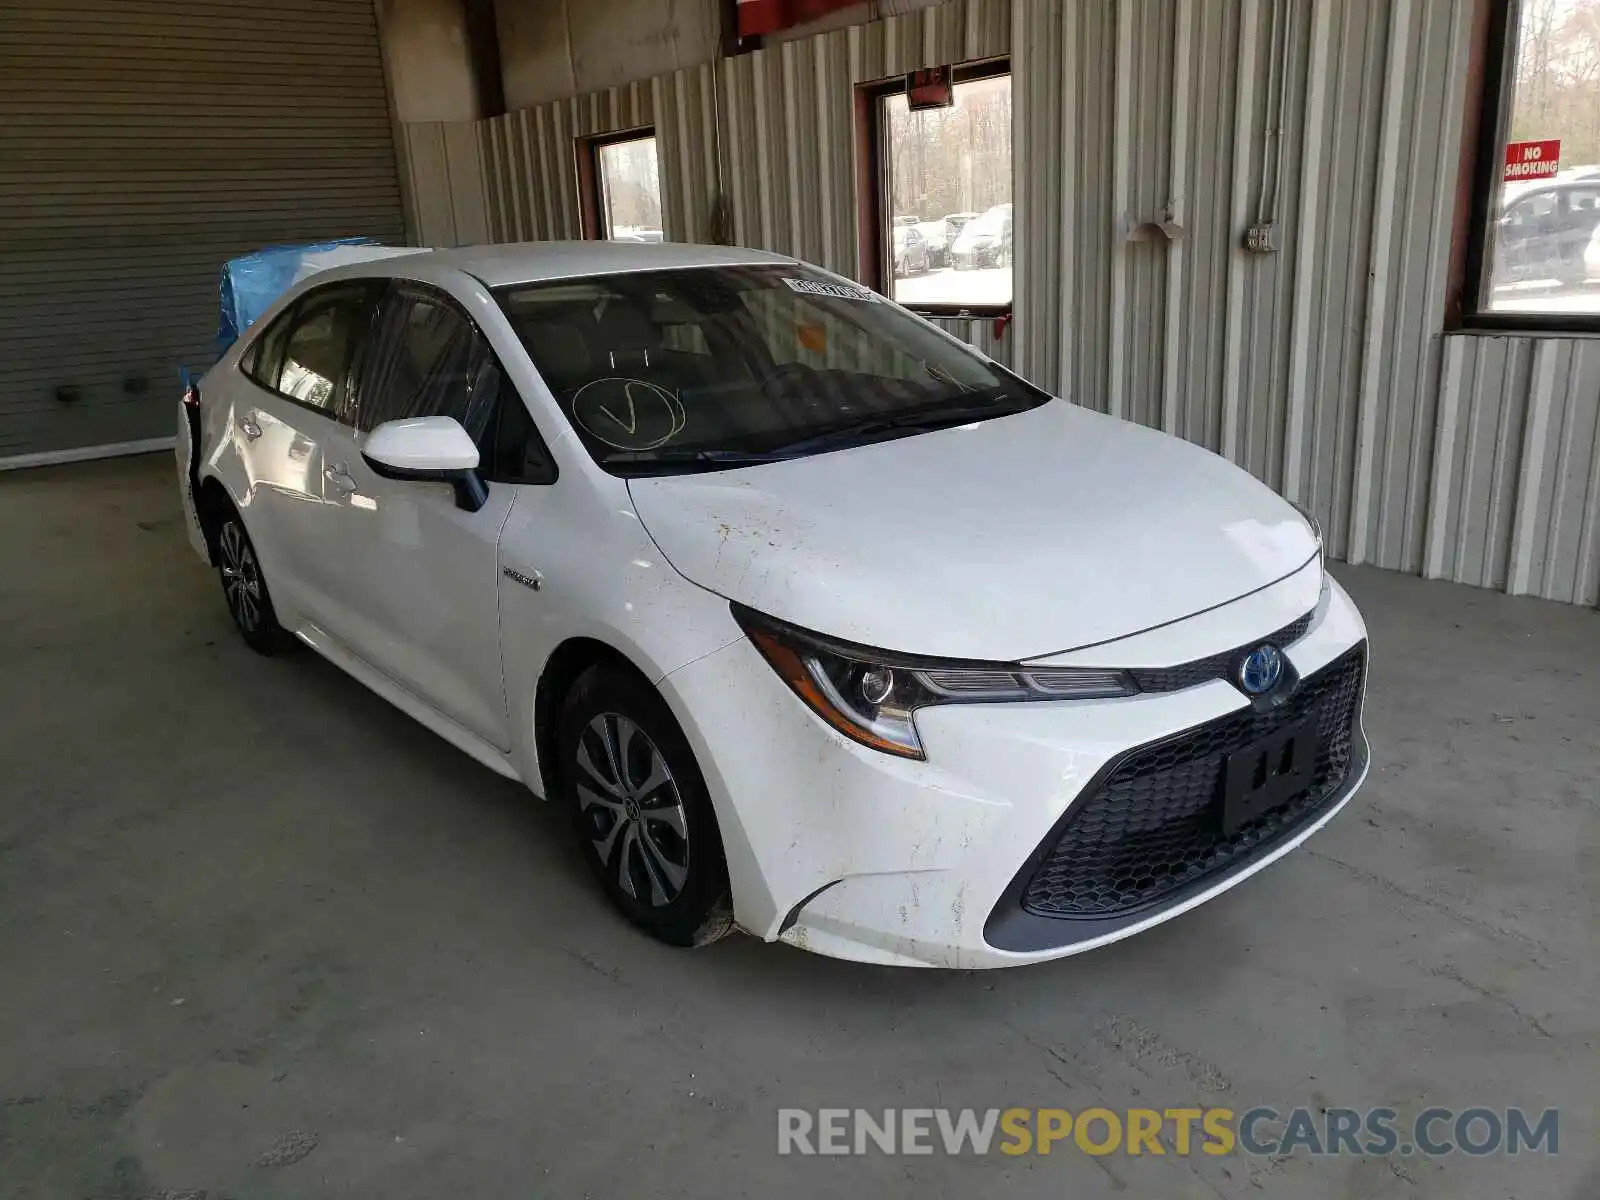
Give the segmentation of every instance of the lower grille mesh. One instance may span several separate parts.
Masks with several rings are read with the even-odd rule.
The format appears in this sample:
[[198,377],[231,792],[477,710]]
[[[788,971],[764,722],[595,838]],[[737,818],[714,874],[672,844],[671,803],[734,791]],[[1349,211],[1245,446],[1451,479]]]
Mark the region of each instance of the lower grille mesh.
[[[1299,827],[1338,794],[1351,769],[1357,711],[1365,668],[1364,642],[1305,680],[1287,704],[1264,714],[1249,708],[1131,753],[1086,797],[1077,801],[1072,818],[1023,891],[1022,905],[1027,910],[1046,917],[1106,918],[1146,907],[1175,890],[1222,871],[1245,856]],[[1225,837],[1219,816],[1224,758],[1272,733],[1314,719],[1320,743],[1310,788]]]

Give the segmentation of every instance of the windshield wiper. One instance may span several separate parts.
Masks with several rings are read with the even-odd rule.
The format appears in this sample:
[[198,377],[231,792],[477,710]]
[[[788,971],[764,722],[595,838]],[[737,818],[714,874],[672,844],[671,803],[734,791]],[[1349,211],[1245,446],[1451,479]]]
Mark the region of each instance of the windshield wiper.
[[791,456],[786,452],[763,452],[710,448],[665,447],[653,450],[622,451],[608,455],[602,461],[602,465],[608,467],[616,466],[650,468],[659,466],[664,468],[731,467],[778,462]]
[[914,410],[897,414],[866,416],[851,422],[834,426],[776,448],[775,452],[787,456],[800,455],[860,442],[880,434],[928,432],[1021,412],[1031,405],[987,404],[932,410]]
[[726,468],[773,463],[825,450],[856,444],[886,434],[910,434],[934,431],[1025,411],[1033,404],[993,402],[955,407],[914,409],[898,413],[867,415],[761,451],[724,448],[663,447],[651,450],[617,451],[602,459],[603,467],[635,468],[641,473],[658,469],[663,471]]

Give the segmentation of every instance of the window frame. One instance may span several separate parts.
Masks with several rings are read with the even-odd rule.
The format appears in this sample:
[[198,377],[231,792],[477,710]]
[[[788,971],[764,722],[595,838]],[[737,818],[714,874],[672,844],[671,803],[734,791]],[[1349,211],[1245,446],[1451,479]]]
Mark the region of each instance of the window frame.
[[[390,305],[407,293],[416,293],[451,310],[481,338],[500,373],[500,391],[478,448],[480,456],[479,472],[485,482],[511,485],[548,486],[556,482],[559,475],[558,465],[530,409],[507,371],[505,361],[484,329],[471,315],[458,297],[440,285],[406,276],[394,276],[382,281],[385,285],[374,306],[363,347],[370,343]],[[498,471],[494,453],[503,407],[514,402],[526,412],[528,429],[547,468],[548,478],[508,478]],[[358,388],[357,404],[352,413],[351,425],[361,439],[369,437],[373,430],[363,425],[360,410],[361,393]],[[365,384],[366,356],[358,351],[357,378]]]
[[[253,385],[288,403],[352,429],[356,428],[356,413],[359,407],[359,380],[365,346],[371,334],[386,280],[376,277],[357,277],[324,282],[311,287],[294,298],[284,309],[253,336],[238,360],[238,369]],[[281,391],[277,385],[289,343],[299,323],[301,311],[307,302],[320,294],[340,289],[348,289],[353,285],[361,287],[368,294],[365,301],[366,317],[365,328],[360,330],[345,370],[340,405],[318,405]],[[261,346],[280,325],[287,331],[277,353],[273,383],[267,383],[262,377]]]
[[[892,300],[893,273],[889,260],[893,247],[888,182],[890,169],[884,99],[906,92],[906,75],[856,85],[858,231],[861,278],[871,288]],[[1011,316],[1015,303],[1015,274],[1011,301],[1004,304],[897,303],[922,316],[939,319],[987,319]],[[952,65],[952,85],[1009,75],[1015,81],[1009,56],[996,56]],[[1013,208],[1013,272],[1016,259],[1016,222]],[[1013,196],[1016,190],[1015,145],[1013,136]]]
[[609,146],[648,138],[657,141],[657,184],[660,189],[659,167],[660,143],[655,125],[648,125],[581,136],[576,139],[576,164],[579,198],[580,233],[583,240],[608,240],[608,235],[599,151]]
[[1579,334],[1600,334],[1600,314],[1529,311],[1494,311],[1485,305],[1492,267],[1492,226],[1496,220],[1495,197],[1503,178],[1505,151],[1510,128],[1520,10],[1520,0],[1477,0],[1467,87],[1469,102],[1457,190],[1457,217],[1450,284],[1447,290],[1444,332]]

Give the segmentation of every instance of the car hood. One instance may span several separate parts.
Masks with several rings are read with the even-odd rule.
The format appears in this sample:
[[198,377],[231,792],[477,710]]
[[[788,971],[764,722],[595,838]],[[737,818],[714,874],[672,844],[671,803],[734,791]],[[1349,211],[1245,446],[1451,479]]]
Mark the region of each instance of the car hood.
[[1055,400],[1027,412],[960,427],[760,466],[710,473],[629,480],[637,515],[670,563],[690,581],[754,609],[841,639],[908,653],[995,660],[1039,657],[1119,638],[1217,606],[1271,584],[1303,566],[1317,551],[1314,533],[1292,506],[1245,472],[1193,444]]

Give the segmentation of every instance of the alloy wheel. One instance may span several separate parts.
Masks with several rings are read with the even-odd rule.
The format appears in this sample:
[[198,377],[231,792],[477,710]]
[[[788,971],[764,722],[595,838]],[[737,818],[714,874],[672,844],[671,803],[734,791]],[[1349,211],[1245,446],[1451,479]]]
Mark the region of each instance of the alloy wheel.
[[219,540],[221,561],[220,571],[228,605],[239,626],[247,632],[254,632],[261,623],[262,593],[260,571],[250,544],[235,521],[230,521],[223,526]]
[[576,758],[579,773],[576,784],[580,816],[602,866],[614,872],[618,887],[633,900],[657,908],[671,904],[681,893],[688,877],[689,851],[686,808],[671,770],[655,743],[631,718],[609,711],[593,717],[579,737]]

